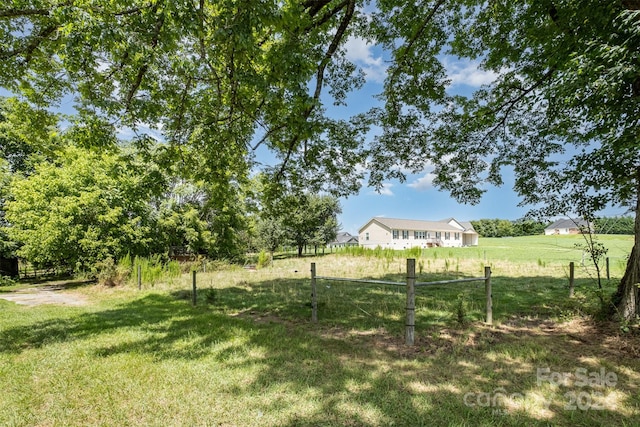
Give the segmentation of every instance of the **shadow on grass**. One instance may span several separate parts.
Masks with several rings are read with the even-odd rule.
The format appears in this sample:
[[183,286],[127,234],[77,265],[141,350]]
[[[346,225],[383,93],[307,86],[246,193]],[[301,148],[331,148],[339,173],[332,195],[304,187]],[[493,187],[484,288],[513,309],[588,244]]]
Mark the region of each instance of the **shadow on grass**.
[[[317,279],[318,314],[321,324],[365,330],[369,329],[384,328],[398,336],[403,336],[406,301],[406,286],[402,286],[403,276],[395,274],[370,279],[401,283],[397,285],[369,284]],[[591,279],[580,279],[575,281],[575,298],[569,298],[568,280],[551,277],[529,277],[507,278],[493,276],[492,281],[493,318],[496,323],[514,317],[568,318],[577,314],[596,314],[600,308],[600,302],[595,293],[597,286]],[[275,315],[290,321],[308,321],[311,317],[311,288],[309,279],[296,280],[285,279],[248,283],[230,288],[205,290],[215,307],[228,311],[253,311],[267,315]],[[459,299],[463,299],[466,319],[470,322],[483,322],[486,316],[486,297],[484,280],[447,284],[425,285],[416,288],[416,327],[426,329],[450,324],[456,321]],[[469,278],[458,274],[422,274],[418,281],[422,282]],[[605,288],[605,294],[613,294],[616,286],[612,283]]]
[[[221,372],[246,369],[250,377],[216,391],[234,396],[274,396],[260,410],[271,413],[286,411],[292,396],[307,395],[313,397],[313,409],[288,416],[283,426],[340,425],[530,425],[621,424],[628,421],[624,413],[608,408],[597,411],[569,412],[556,403],[540,406],[539,412],[526,410],[516,396],[503,398],[494,390],[504,390],[506,395],[524,395],[537,389],[536,367],[554,366],[562,371],[575,369],[576,357],[590,357],[594,348],[577,339],[541,333],[537,335],[515,330],[494,331],[480,326],[473,332],[462,331],[458,338],[434,338],[417,331],[418,339],[416,349],[403,347],[401,338],[397,337],[382,345],[362,335],[349,333],[349,329],[365,331],[378,323],[377,318],[396,323],[397,307],[373,312],[372,306],[391,299],[394,304],[402,304],[404,295],[396,290],[379,287],[356,287],[335,283],[324,284],[320,326],[309,324],[309,285],[305,280],[271,281],[202,292],[198,307],[191,307],[184,293],[170,295],[151,293],[113,308],[95,312],[83,312],[71,318],[56,318],[0,330],[0,353],[17,354],[29,349],[70,342],[86,341],[89,351],[99,359],[125,353],[143,354],[159,361],[186,360],[196,363],[203,359],[215,361]],[[559,295],[565,292],[565,285],[554,279],[502,279],[494,278],[495,313],[500,318],[516,313],[555,312]],[[449,300],[460,289],[434,288],[420,290],[418,301],[427,305]],[[606,367],[624,379],[623,368],[617,369],[615,359]],[[425,353],[421,349],[432,341],[443,349]],[[337,324],[343,326],[344,334],[333,334],[331,327]],[[431,321],[428,313],[419,320],[426,326]],[[576,334],[588,340],[590,330]],[[466,340],[473,335],[475,343],[469,346]]]

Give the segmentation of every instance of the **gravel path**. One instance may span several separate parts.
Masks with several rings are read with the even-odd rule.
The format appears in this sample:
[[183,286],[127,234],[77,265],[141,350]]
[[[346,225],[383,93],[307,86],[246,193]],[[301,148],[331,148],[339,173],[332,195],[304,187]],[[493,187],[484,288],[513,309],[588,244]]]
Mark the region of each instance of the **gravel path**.
[[39,287],[26,288],[14,292],[6,293],[0,293],[0,298],[18,304],[30,306],[34,306],[44,304],[56,304],[76,306],[86,305],[88,301],[82,296],[66,292],[61,292],[65,289],[60,286],[41,286]]

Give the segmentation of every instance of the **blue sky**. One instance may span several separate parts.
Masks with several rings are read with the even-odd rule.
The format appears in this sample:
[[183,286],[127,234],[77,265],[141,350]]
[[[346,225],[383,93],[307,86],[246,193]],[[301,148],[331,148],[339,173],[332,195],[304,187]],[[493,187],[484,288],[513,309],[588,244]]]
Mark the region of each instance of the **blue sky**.
[[[370,218],[377,216],[411,219],[438,220],[451,217],[464,221],[494,218],[515,220],[523,217],[529,208],[518,206],[519,198],[513,191],[513,178],[507,173],[504,177],[504,185],[500,187],[486,187],[487,191],[478,205],[467,205],[459,203],[450,197],[447,192],[440,191],[432,185],[432,178],[428,167],[420,174],[408,175],[405,182],[393,181],[385,182],[381,192],[377,192],[373,189],[363,186],[359,194],[341,199],[342,213],[339,218],[343,230],[355,235]],[[381,51],[363,40],[350,39],[346,46],[348,57],[366,72],[367,83],[361,91],[349,97],[347,108],[337,114],[354,114],[368,110],[375,102],[373,95],[381,91],[381,85],[386,73],[386,62]],[[495,78],[494,74],[480,70],[477,63],[452,59],[443,59],[451,84],[448,90],[453,93],[468,94],[482,85],[489,83]]]

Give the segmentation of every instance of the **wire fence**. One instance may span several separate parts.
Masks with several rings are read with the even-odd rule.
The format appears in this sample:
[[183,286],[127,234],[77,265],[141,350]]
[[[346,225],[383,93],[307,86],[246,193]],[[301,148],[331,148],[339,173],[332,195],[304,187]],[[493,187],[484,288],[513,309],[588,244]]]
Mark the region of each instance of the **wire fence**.
[[485,322],[490,325],[493,324],[493,307],[491,281],[491,269],[487,266],[484,271],[485,275],[481,277],[445,280],[426,282],[416,282],[416,260],[411,258],[406,260],[406,282],[400,282],[380,280],[319,276],[316,273],[316,264],[311,262],[311,285],[312,291],[311,295],[312,317],[312,322],[317,323],[318,317],[317,280],[323,280],[352,282],[368,284],[376,284],[400,286],[406,286],[405,329],[405,341],[407,345],[414,346],[415,334],[415,287],[432,285],[480,281],[485,281],[485,294],[486,298],[485,309]]

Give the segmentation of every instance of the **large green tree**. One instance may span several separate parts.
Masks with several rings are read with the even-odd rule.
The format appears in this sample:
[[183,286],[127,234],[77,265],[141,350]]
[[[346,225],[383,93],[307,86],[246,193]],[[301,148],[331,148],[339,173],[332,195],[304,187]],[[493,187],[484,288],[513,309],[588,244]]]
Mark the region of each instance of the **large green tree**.
[[[434,184],[464,203],[478,203],[489,185],[502,185],[505,172],[515,174],[515,188],[525,206],[534,206],[531,214],[546,217],[561,215],[581,216],[591,220],[603,209],[612,205],[630,206],[636,213],[635,244],[614,302],[621,317],[632,319],[640,315],[640,166],[639,160],[640,99],[640,2],[627,0],[604,2],[592,0],[466,1],[435,1],[419,6],[432,13],[429,17],[412,6],[398,7],[401,2],[380,2],[380,30],[375,33],[390,48],[392,60],[383,95],[384,105],[376,111],[382,131],[371,147],[374,184],[393,176],[402,178],[406,170],[418,172],[428,165],[434,168]],[[444,86],[437,80],[439,64],[431,65],[440,53],[476,61],[482,69],[495,75],[495,80],[469,96],[456,96],[443,91]],[[407,18],[400,20],[406,14],[417,16],[412,24]],[[390,22],[397,22],[395,31],[384,25]],[[445,34],[432,28],[439,23]]]
[[11,174],[9,172],[9,165],[4,159],[0,158],[0,257],[9,257],[14,255],[15,248],[15,244],[11,241],[7,235],[6,230],[7,223],[5,219],[5,214],[4,207],[5,201],[9,194],[9,186],[11,178]]
[[158,208],[158,223],[160,234],[156,238],[166,246],[166,251],[178,248],[186,249],[190,254],[204,254],[215,258],[236,259],[245,252],[245,242],[241,242],[241,235],[247,229],[241,191],[239,187],[234,184],[215,181],[211,183],[201,180],[189,181],[173,176],[169,191],[164,194]]
[[305,245],[325,245],[336,237],[338,229],[337,215],[342,211],[338,199],[330,195],[322,195],[311,193],[292,191],[274,200],[267,200],[268,206],[261,212],[262,220],[269,225],[265,233],[283,233],[282,239],[292,243],[297,248],[298,256],[302,256]]
[[0,99],[0,158],[4,159],[11,173],[26,175],[30,174],[38,163],[51,160],[62,144],[59,137],[58,116],[42,108],[34,108],[26,102],[22,102],[14,98],[4,98]]
[[[226,173],[209,175],[222,182],[239,181],[251,163],[250,151],[267,146],[280,161],[270,170],[274,182],[291,181],[345,195],[356,190],[366,170],[371,185],[380,186],[384,180],[435,166],[436,184],[463,202],[477,203],[488,183],[500,185],[505,167],[516,174],[515,190],[542,215],[573,213],[588,217],[609,204],[631,205],[640,212],[640,166],[637,161],[640,79],[638,1],[555,0],[525,1],[434,0],[416,3],[403,0],[314,0],[277,2],[240,0],[173,2],[162,0],[96,0],[59,2],[54,0],[15,0],[0,8],[0,85],[38,104],[49,105],[72,93],[81,114],[141,130],[144,124],[161,130],[168,144],[180,152],[183,146],[196,147]],[[388,66],[380,107],[366,115],[334,120],[325,113],[324,102],[342,103],[349,92],[362,86],[363,73],[346,58],[345,43],[352,36],[364,38],[387,51]],[[468,98],[451,96],[447,91],[447,72],[442,60],[444,53],[473,59],[497,75],[495,82]],[[628,319],[640,313],[640,215],[636,215],[636,241],[616,301],[620,313]],[[363,143],[370,123],[378,125],[381,133],[369,146]]]
[[19,244],[17,254],[38,266],[62,266],[77,271],[90,270],[94,264],[107,258],[117,258],[129,253],[133,255],[146,255],[156,252],[155,230],[150,201],[159,185],[156,173],[134,157],[118,152],[100,152],[69,146],[63,150],[55,161],[38,164],[32,174],[24,178],[15,177],[10,188],[10,196],[4,207],[8,225],[7,232],[11,240]]
[[256,233],[258,241],[258,246],[262,249],[268,250],[273,257],[274,252],[286,242],[287,233],[283,225],[281,218],[270,216],[271,217],[260,218],[256,224]]
[[[452,28],[452,53],[481,61],[482,67],[497,74],[495,81],[468,97],[453,97],[425,131],[424,147],[435,167],[436,183],[464,201],[478,202],[484,183],[501,185],[505,167],[515,172],[515,189],[522,197],[522,204],[537,206],[533,212],[545,217],[571,214],[593,220],[599,211],[611,205],[631,206],[636,212],[635,243],[614,301],[619,315],[631,320],[640,314],[640,142],[640,17],[638,1],[548,1],[495,1],[485,4],[469,1]],[[431,118],[430,113],[416,107],[424,118]],[[390,128],[396,127],[392,117]]]

